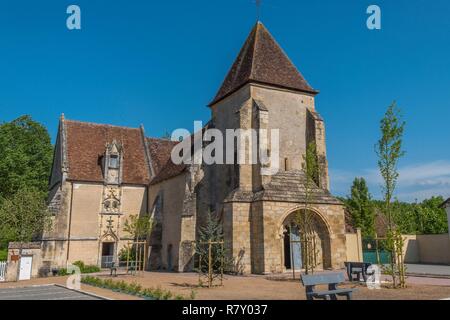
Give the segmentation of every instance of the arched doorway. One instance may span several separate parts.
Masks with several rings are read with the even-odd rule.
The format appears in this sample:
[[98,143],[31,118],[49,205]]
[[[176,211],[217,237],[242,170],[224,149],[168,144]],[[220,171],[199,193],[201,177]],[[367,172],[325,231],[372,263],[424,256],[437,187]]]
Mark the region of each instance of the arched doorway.
[[[314,264],[314,268],[321,270],[331,268],[331,256],[330,231],[322,217],[316,212],[312,210],[308,210],[305,216],[305,209],[298,209],[289,214],[283,223],[283,234],[282,241],[284,266],[286,270],[293,270],[297,271],[303,269],[307,259]],[[308,236],[303,236],[306,231]]]
[[297,271],[302,269],[303,265],[302,252],[302,247],[299,228],[295,224],[291,223],[284,227],[283,239],[284,255],[285,259],[284,260],[284,265],[287,270],[293,270],[293,269]]
[[112,265],[115,259],[115,251],[116,243],[114,242],[102,242],[101,253],[101,268],[110,268]]
[[105,233],[99,242],[99,248],[100,268],[110,268],[116,260],[117,254],[118,244],[118,240],[116,236],[113,232],[108,232],[110,233]]

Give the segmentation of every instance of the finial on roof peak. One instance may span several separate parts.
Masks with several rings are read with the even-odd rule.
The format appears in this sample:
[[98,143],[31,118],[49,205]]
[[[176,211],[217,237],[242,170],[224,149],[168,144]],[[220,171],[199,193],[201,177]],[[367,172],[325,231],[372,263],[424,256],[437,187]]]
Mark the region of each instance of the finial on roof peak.
[[258,23],[260,20],[261,10],[261,6],[262,0],[255,0],[256,10],[256,19]]

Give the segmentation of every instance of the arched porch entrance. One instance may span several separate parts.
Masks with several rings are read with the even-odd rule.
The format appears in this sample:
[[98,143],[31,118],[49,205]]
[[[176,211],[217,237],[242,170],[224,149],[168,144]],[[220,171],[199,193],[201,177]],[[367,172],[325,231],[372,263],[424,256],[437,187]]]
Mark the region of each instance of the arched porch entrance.
[[282,225],[283,231],[282,243],[283,263],[285,270],[294,270],[296,271],[303,270],[307,259],[313,264],[315,269],[327,269],[331,268],[331,255],[330,232],[328,226],[319,213],[312,210],[308,210],[305,215],[305,209],[299,209],[290,213],[285,219]]

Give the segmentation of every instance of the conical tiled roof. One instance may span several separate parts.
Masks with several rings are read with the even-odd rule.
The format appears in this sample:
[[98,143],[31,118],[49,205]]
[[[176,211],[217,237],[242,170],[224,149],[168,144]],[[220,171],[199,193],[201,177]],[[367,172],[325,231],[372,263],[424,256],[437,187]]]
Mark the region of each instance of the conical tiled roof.
[[255,26],[252,30],[217,94],[210,106],[214,104],[236,91],[249,82],[260,83],[315,94],[319,93],[311,87],[303,77],[278,44],[261,22],[257,22]]

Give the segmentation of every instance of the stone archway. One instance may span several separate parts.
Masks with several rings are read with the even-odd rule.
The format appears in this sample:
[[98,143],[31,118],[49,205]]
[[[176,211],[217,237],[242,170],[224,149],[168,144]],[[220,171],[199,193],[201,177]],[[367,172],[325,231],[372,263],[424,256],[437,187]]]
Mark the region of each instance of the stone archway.
[[[285,216],[281,225],[281,235],[283,264],[286,270],[299,270],[303,269],[305,258],[305,253],[303,239],[301,234],[303,228],[299,226],[298,220],[303,217],[305,210],[301,208],[293,210]],[[329,269],[332,267],[331,258],[331,253],[330,228],[320,213],[312,209],[308,210],[308,218],[310,219],[311,231],[311,238],[313,242],[314,254],[315,268],[319,269]]]
[[112,232],[106,233],[100,238],[98,254],[99,260],[99,266],[102,268],[110,268],[114,262],[116,262],[117,257],[118,243],[118,237]]

